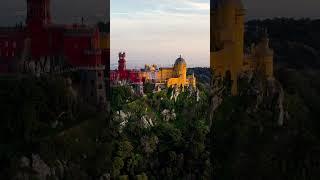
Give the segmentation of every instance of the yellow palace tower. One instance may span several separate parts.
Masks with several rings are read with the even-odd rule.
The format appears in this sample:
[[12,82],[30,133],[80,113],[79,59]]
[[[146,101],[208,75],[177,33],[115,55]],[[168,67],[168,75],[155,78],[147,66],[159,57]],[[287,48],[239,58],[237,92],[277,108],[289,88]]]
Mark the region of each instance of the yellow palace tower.
[[173,88],[177,87],[181,88],[188,87],[196,88],[196,78],[194,74],[190,75],[187,75],[187,64],[185,59],[181,57],[181,54],[180,57],[176,59],[174,65],[171,67],[164,67],[157,69],[156,65],[152,65],[152,66],[147,65],[146,64],[145,69],[141,74],[141,76],[145,78],[147,81],[152,80],[150,73],[151,72],[156,72],[155,74],[156,78],[154,80],[158,83],[166,84],[167,87],[171,87]]
[[[211,48],[210,67],[214,70],[214,75],[224,78],[228,75],[232,83],[232,87],[231,91],[232,95],[237,95],[238,91],[238,77],[241,72],[249,71],[253,71],[257,69],[261,70],[269,77],[273,77],[273,51],[269,48],[267,35],[257,46],[252,46],[252,54],[244,55],[244,33],[245,29],[244,24],[245,10],[241,1],[242,0],[212,0],[211,3],[211,42]],[[258,53],[253,53],[257,48]]]

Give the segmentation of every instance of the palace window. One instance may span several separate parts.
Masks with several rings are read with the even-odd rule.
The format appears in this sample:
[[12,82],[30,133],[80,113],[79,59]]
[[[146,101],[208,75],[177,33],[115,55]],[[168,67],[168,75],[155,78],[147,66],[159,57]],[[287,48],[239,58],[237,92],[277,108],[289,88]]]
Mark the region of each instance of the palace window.
[[16,42],[14,40],[13,44],[13,48],[16,48]]
[[5,42],[5,47],[8,47],[9,45],[8,41]]

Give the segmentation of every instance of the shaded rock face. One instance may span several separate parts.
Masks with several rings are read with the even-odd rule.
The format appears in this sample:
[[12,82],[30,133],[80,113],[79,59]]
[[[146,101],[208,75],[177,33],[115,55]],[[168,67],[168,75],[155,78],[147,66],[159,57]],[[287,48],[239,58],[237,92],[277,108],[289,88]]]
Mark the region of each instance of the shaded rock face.
[[32,168],[36,173],[37,174],[36,176],[37,178],[42,180],[42,179],[44,180],[48,178],[54,174],[55,173],[51,174],[51,170],[49,166],[41,159],[39,155],[32,154]]
[[174,90],[173,90],[171,95],[170,100],[174,100],[176,102],[178,97],[180,94],[180,90],[178,88],[174,88]]
[[276,119],[279,126],[283,126],[285,119],[285,112],[284,103],[285,99],[284,95],[284,91],[280,82],[274,78],[270,78],[266,79],[256,74],[249,74],[243,77],[248,80],[249,88],[247,88],[245,92],[242,92],[242,95],[251,96],[255,99],[255,103],[253,108],[247,110],[249,111],[256,112],[262,109],[267,110],[268,110],[274,114],[275,118]]
[[154,124],[152,118],[149,117],[145,115],[145,116],[142,117],[140,123],[141,123],[140,126],[145,128],[149,128],[154,126]]
[[[16,170],[14,177],[11,179],[18,180],[28,180],[32,179],[43,180],[54,180],[73,179],[84,180],[89,179],[93,179],[89,175],[84,172],[79,165],[73,163],[69,163],[64,161],[57,160],[49,166],[38,154],[32,154],[30,158],[25,156],[21,157],[19,161],[15,162],[12,162],[13,166],[18,163]],[[108,175],[104,175],[99,179],[108,179]]]
[[280,82],[276,80],[272,79],[270,79],[268,85],[268,95],[274,98],[275,100],[274,105],[273,105],[275,110],[278,114],[277,122],[279,126],[283,126],[284,125],[285,117],[286,112],[285,111],[284,103],[285,99],[283,87],[282,87]]
[[223,101],[223,99],[225,88],[223,85],[222,80],[222,78],[216,77],[215,76],[212,80],[211,84],[211,88],[209,93],[210,99],[209,97],[210,103],[209,101],[210,105],[209,113],[210,127],[212,124],[212,120],[214,116],[215,112],[219,106],[220,106]]
[[24,168],[25,167],[29,167],[31,163],[29,159],[27,157],[23,156],[20,160],[20,167]]
[[[32,153],[31,158],[29,158],[25,156],[21,157],[19,161],[18,168],[17,172],[14,174],[16,174],[13,179],[20,180],[26,180],[33,179],[46,180],[50,177],[53,177],[53,173],[48,165],[41,159],[39,155],[35,154],[33,154]],[[55,179],[59,179],[57,178],[52,178]]]
[[176,119],[176,114],[174,109],[170,110],[166,109],[162,111],[161,114],[163,118],[164,121],[168,122]]
[[147,154],[151,153],[155,151],[159,142],[159,140],[157,136],[147,137],[149,136],[143,136],[140,140],[140,142],[143,148],[143,151],[147,153]]
[[173,91],[172,91],[170,96],[170,100],[172,100],[176,102],[180,94],[184,92],[189,92],[189,97],[191,96],[195,96],[196,98],[200,100],[199,94],[197,93],[199,93],[197,88],[194,88],[190,86],[188,88],[182,87],[174,87]]
[[[285,98],[284,95],[284,91],[280,82],[273,78],[269,78],[267,79],[259,74],[255,73],[243,73],[239,78],[242,83],[239,87],[239,96],[243,96],[249,100],[250,104],[244,104],[247,108],[246,112],[249,114],[256,113],[259,111],[264,110],[272,112],[279,126],[283,126],[286,118],[286,113],[284,105]],[[224,98],[228,95],[228,88],[224,82],[224,80],[216,76],[212,81],[210,92],[210,110],[209,115],[212,122],[215,112],[223,102]]]
[[102,174],[104,175],[100,176],[99,180],[111,180],[111,175],[109,174]]

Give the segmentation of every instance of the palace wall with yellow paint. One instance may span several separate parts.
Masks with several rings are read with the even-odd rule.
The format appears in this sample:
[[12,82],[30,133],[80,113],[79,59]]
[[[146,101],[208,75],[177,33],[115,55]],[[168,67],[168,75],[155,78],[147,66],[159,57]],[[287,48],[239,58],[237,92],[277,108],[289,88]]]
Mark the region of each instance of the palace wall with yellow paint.
[[259,71],[266,75],[267,78],[273,78],[273,52],[269,47],[269,38],[265,35],[257,45],[253,45],[250,54],[244,55],[244,33],[245,29],[244,24],[245,11],[243,6],[241,0],[221,0],[215,8],[211,10],[211,40],[210,66],[213,70],[215,76],[219,76],[225,78],[227,73],[230,73],[232,84],[231,93],[236,96],[238,92],[238,78],[241,73],[247,71]]
[[155,65],[152,66],[146,65],[146,69],[142,72],[142,76],[147,80],[145,81],[152,80],[152,77],[149,76],[154,73],[156,76],[156,82],[166,84],[167,87],[187,87],[192,86],[194,89],[196,86],[196,78],[192,75],[187,76],[187,66],[186,61],[182,58],[181,57],[176,60],[174,65],[172,66],[174,67],[168,67],[160,68],[157,71]]

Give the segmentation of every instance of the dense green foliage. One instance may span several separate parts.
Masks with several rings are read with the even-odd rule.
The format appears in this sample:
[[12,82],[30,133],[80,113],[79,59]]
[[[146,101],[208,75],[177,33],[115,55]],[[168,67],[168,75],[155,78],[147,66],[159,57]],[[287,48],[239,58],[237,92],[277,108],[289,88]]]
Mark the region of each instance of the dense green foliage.
[[[261,100],[260,106],[256,107],[257,97],[243,93],[235,98],[228,95],[230,82],[225,82],[226,88],[222,103],[214,113],[212,127],[208,115],[211,94],[210,89],[211,71],[207,68],[193,68],[188,70],[189,74],[194,73],[197,78],[200,99],[197,101],[195,92],[184,91],[174,100],[171,89],[152,94],[153,87],[148,84],[145,88],[147,94],[142,97],[135,95],[130,87],[111,87],[111,118],[103,112],[96,112],[94,108],[84,103],[70,92],[63,78],[52,77],[0,76],[0,107],[1,111],[0,132],[0,179],[11,179],[18,173],[25,172],[36,175],[33,167],[21,168],[20,158],[24,156],[30,158],[36,153],[52,168],[61,167],[56,164],[64,164],[63,173],[55,175],[62,179],[99,179],[103,174],[115,179],[240,179],[280,179],[318,179],[320,170],[320,126],[319,122],[320,102],[319,57],[320,47],[319,20],[274,19],[273,20],[251,21],[247,23],[246,41],[247,45],[260,39],[255,27],[264,27],[268,29],[272,47],[275,51],[275,76],[284,89],[284,99],[285,119],[283,127],[278,125],[277,99],[266,96]],[[246,91],[253,86],[245,81],[240,81],[240,91]],[[100,24],[101,28],[106,28],[105,24]],[[260,78],[256,82],[263,82]]]
[[[68,88],[64,78],[46,77],[36,78],[38,77],[13,75],[14,76],[2,76],[0,80],[0,107],[1,111],[0,132],[0,179],[11,179],[19,172],[24,170],[19,168],[20,164],[20,159],[22,156],[29,157],[33,154],[38,154],[51,166],[56,160],[82,164],[81,168],[85,169],[85,173],[78,174],[90,174],[94,175],[99,174],[99,166],[92,167],[88,162],[97,163],[99,159],[96,156],[100,155],[100,152],[108,153],[106,147],[110,144],[96,143],[96,137],[108,137],[102,134],[106,129],[106,114],[96,112],[94,107],[87,105],[74,96]],[[71,179],[79,179],[80,175],[71,175],[77,172],[81,172],[80,169],[70,167],[70,170],[66,171],[63,177]],[[86,155],[86,159],[80,158]],[[75,139],[82,139],[76,142]],[[82,176],[86,179],[86,176]]]
[[[208,138],[209,129],[206,114],[208,108],[207,95],[202,92],[201,99],[198,103],[192,92],[185,92],[179,95],[176,101],[169,99],[172,90],[155,93],[149,93],[147,96],[139,98],[132,102],[123,105],[122,111],[128,115],[127,119],[127,123],[122,129],[114,140],[118,150],[114,152],[113,161],[112,176],[126,175],[129,177],[134,177],[139,174],[144,174],[150,179],[183,179],[188,178],[197,179],[199,178],[208,179],[213,176],[212,165],[210,161],[210,153],[208,147]],[[170,120],[165,119],[163,112],[167,110],[174,113],[176,117]],[[145,126],[144,117],[152,120],[152,126]],[[114,118],[114,122],[117,122],[118,118]],[[118,114],[114,112],[114,117]]]

